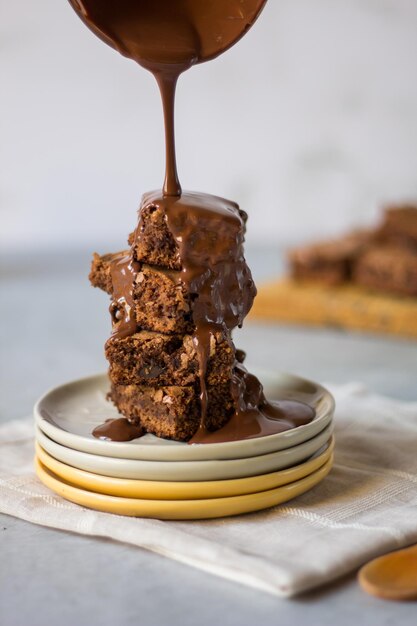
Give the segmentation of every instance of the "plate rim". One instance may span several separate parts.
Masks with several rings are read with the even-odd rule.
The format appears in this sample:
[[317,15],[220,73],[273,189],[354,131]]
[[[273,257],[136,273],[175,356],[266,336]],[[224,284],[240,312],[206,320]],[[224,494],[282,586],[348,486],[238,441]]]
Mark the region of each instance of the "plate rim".
[[53,394],[65,388],[82,384],[92,384],[96,381],[108,380],[106,373],[95,374],[72,380],[51,388],[44,393],[36,402],[33,409],[35,421],[39,428],[51,439],[67,447],[81,451],[107,457],[165,461],[172,460],[209,460],[215,458],[221,460],[236,458],[259,456],[259,448],[271,451],[289,448],[316,436],[326,428],[333,418],[335,407],[335,401],[333,396],[325,387],[320,384],[305,378],[285,372],[271,371],[252,368],[260,376],[279,377],[284,376],[316,386],[323,394],[329,404],[328,409],[321,415],[309,423],[290,430],[262,437],[237,441],[205,444],[181,445],[170,445],[155,443],[150,445],[128,442],[112,442],[91,438],[65,430],[47,420],[41,413],[42,404]]
[[[260,475],[268,472],[264,471],[255,472],[263,457],[264,462],[277,460],[277,456],[285,457],[283,466],[278,468],[274,471],[295,465],[315,454],[330,438],[333,433],[333,424],[331,423],[320,433],[313,438],[287,449],[253,457],[238,459],[185,461],[152,461],[132,459],[124,459],[112,457],[105,457],[71,449],[50,439],[39,429],[35,428],[35,439],[51,456],[64,455],[66,459],[57,459],[83,470],[79,463],[91,465],[89,471],[106,476],[111,472],[115,477],[128,478],[135,478],[132,473],[143,473],[142,479],[157,480],[171,482],[187,481],[187,477],[192,473],[205,476],[199,480],[221,480],[227,478],[245,477],[239,468],[243,462],[248,468],[246,476]],[[230,472],[239,472],[239,475],[230,476]],[[317,448],[317,438],[321,443]],[[223,471],[226,475],[219,478]],[[222,464],[223,468],[218,469],[219,464]],[[292,460],[295,453],[297,460]],[[178,475],[185,476],[179,480]],[[91,469],[92,463],[95,469]]]
[[[102,475],[89,471],[74,467],[54,458],[36,442],[35,447],[36,456],[44,466],[60,478],[78,487],[98,493],[123,497],[131,497],[145,499],[155,499],[168,500],[172,499],[172,491],[177,492],[175,499],[207,499],[254,493],[267,490],[273,487],[260,488],[260,482],[271,484],[274,478],[281,478],[284,482],[278,482],[275,487],[283,486],[307,476],[323,466],[334,453],[335,439],[333,434],[322,451],[295,466],[259,475],[240,478],[208,481],[155,481],[139,479],[120,478]],[[121,494],[123,490],[132,492],[130,496]],[[131,495],[136,491],[143,490],[141,495]],[[206,491],[204,496],[192,495],[193,492],[197,494]],[[297,473],[297,478],[292,478],[293,473]],[[59,474],[62,470],[66,475]],[[165,496],[169,492],[171,497]],[[79,484],[77,480],[84,481]],[[158,495],[148,495],[154,493]]]
[[[331,470],[333,465],[332,456],[323,466],[308,476],[289,484],[270,490],[250,494],[218,498],[194,500],[151,500],[124,498],[94,493],[65,483],[50,475],[54,473],[43,468],[39,461],[35,458],[35,470],[39,480],[53,492],[63,498],[79,504],[76,500],[69,498],[70,494],[79,494],[89,502],[114,504],[113,510],[89,506],[95,510],[139,517],[147,517],[159,519],[203,519],[227,517],[269,508],[276,506],[308,491],[321,482]],[[119,505],[148,508],[147,512],[124,513],[114,510]],[[229,505],[240,505],[240,510],[225,512],[216,512],[216,508]],[[206,515],[191,515],[180,511],[188,509],[194,513],[205,506]],[[273,500],[274,495],[278,501],[274,502],[262,503],[262,501],[269,498]],[[50,485],[58,483],[59,491],[54,490]],[[280,494],[287,494],[289,498],[279,499]],[[155,511],[159,507],[163,510],[162,514]],[[87,506],[84,499],[82,506]],[[251,503],[256,506],[245,506]],[[66,493],[67,498],[62,492]]]

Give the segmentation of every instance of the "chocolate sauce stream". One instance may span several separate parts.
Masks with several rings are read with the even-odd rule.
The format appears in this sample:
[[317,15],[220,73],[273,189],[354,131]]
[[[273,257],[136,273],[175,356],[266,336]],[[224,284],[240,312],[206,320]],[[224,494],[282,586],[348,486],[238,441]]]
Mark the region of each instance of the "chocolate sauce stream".
[[165,72],[155,73],[160,91],[163,106],[165,133],[166,161],[166,170],[163,190],[164,196],[180,196],[182,191],[177,172],[175,142],[174,117],[175,94],[178,77],[177,70],[172,73]]

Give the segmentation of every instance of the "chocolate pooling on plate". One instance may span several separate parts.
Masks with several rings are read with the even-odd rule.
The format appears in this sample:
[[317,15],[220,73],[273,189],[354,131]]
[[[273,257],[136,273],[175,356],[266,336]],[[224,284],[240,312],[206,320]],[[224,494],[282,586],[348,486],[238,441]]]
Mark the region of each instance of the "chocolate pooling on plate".
[[189,443],[217,443],[231,441],[235,441],[280,433],[311,422],[315,415],[314,409],[305,403],[295,400],[267,401],[261,383],[254,375],[249,373],[243,365],[236,361],[232,377],[231,386],[235,410],[228,422],[219,430],[210,432],[203,428],[199,429]]
[[[179,76],[194,65],[216,57],[237,42],[252,25],[267,0],[137,0],[70,0],[71,5],[89,28],[104,41],[151,72],[155,76],[160,90],[163,107],[165,128],[166,167],[163,191],[144,194],[130,254],[114,259],[111,266],[113,297],[111,308],[113,331],[110,341],[126,337],[137,331],[134,315],[133,289],[139,266],[134,257],[134,250],[142,235],[141,212],[153,207],[162,210],[168,228],[176,243],[180,268],[180,277],[192,299],[192,313],[195,326],[193,340],[198,358],[201,408],[200,426],[191,442],[225,441],[265,435],[282,431],[310,421],[315,411],[306,405],[291,400],[268,404],[261,383],[236,359],[231,380],[231,392],[235,409],[227,425],[211,434],[206,427],[207,402],[206,370],[210,354],[210,338],[220,331],[234,350],[231,335],[232,329],[241,326],[257,292],[243,254],[243,240],[246,215],[235,203],[212,195],[182,191],[177,171],[175,148],[174,119],[175,90]],[[115,428],[113,422],[94,430],[94,435],[111,439]]]
[[92,432],[93,436],[98,439],[119,442],[123,442],[133,440],[140,437],[146,433],[143,428],[128,421],[125,417],[121,418],[112,418],[108,419],[102,424],[96,427]]

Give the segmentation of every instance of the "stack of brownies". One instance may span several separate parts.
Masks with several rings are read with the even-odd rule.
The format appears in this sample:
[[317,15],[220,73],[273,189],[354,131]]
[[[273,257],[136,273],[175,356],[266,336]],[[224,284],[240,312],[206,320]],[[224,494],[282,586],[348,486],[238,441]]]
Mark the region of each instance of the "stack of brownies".
[[[176,242],[168,229],[164,214],[159,208],[146,208],[141,211],[140,221],[141,235],[139,239],[132,234],[129,239],[130,250],[115,254],[94,255],[91,272],[89,277],[93,286],[101,288],[111,296],[112,302],[110,308],[113,324],[113,332],[106,344],[105,352],[110,365],[109,374],[111,385],[110,397],[120,412],[133,424],[141,426],[144,431],[163,437],[186,442],[194,435],[200,424],[201,411],[198,355],[193,338],[194,325],[192,312],[193,300],[181,280],[181,265]],[[234,411],[230,385],[236,354],[230,338],[219,332],[210,337],[210,354],[207,366],[206,379],[208,400],[205,428],[215,431],[226,423]],[[126,290],[127,281],[131,283],[131,288]]]
[[417,205],[399,205],[386,207],[382,222],[377,228],[352,232],[338,239],[330,240],[296,248],[289,252],[289,261],[292,277],[298,280],[313,280],[328,285],[336,285],[348,282],[373,290],[408,296],[417,296]]

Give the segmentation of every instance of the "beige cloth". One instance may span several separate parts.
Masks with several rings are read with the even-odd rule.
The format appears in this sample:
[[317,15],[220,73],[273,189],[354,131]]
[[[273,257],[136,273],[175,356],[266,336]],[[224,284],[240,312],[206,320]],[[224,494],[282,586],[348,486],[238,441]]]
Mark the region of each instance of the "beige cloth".
[[33,473],[33,425],[30,419],[9,422],[0,427],[0,511],[42,525],[94,536],[104,536],[145,548],[220,576],[282,596],[290,596],[323,584],[351,571],[375,556],[417,541],[417,403],[405,403],[370,394],[359,385],[353,384],[333,389],[337,404],[336,419],[336,455],[334,469],[323,482],[311,491],[286,504],[265,511],[233,518],[196,522],[171,522],[118,516],[89,510],[66,501],[55,495],[40,483]]

